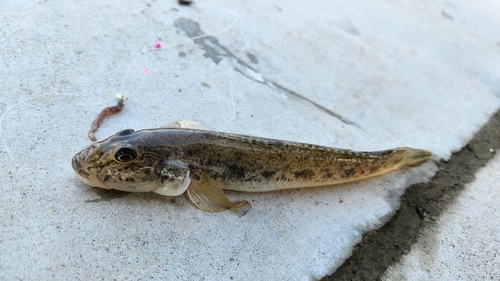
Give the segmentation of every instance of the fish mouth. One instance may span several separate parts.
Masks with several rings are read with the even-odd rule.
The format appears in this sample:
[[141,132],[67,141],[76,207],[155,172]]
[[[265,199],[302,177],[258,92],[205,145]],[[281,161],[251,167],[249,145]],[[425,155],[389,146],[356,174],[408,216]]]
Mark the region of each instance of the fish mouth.
[[85,177],[78,173],[77,174],[77,175],[82,182],[87,185],[94,187],[96,187],[104,189],[109,189],[107,190],[113,189],[104,184],[103,182],[99,181],[92,181],[92,180]]
[[101,181],[96,177],[90,173],[88,169],[82,165],[82,159],[86,159],[88,155],[92,152],[92,147],[90,147],[86,149],[75,155],[72,159],[72,166],[77,175],[83,183],[94,187],[97,187],[105,189],[110,189],[112,188],[108,187]]

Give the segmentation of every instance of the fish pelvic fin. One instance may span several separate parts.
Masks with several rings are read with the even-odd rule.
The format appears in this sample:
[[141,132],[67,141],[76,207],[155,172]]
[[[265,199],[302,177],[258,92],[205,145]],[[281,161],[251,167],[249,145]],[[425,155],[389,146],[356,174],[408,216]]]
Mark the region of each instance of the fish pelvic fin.
[[411,148],[407,147],[402,147],[394,149],[392,153],[401,157],[401,160],[398,168],[401,169],[413,167],[418,166],[422,164],[428,160],[432,155],[432,153],[428,151],[424,150]]
[[227,196],[217,183],[204,172],[195,172],[192,177],[191,184],[187,189],[187,193],[191,202],[198,208],[203,211],[212,213],[221,212],[230,209],[235,211],[240,217],[246,214],[251,209],[251,205],[246,200],[235,202],[231,202]]

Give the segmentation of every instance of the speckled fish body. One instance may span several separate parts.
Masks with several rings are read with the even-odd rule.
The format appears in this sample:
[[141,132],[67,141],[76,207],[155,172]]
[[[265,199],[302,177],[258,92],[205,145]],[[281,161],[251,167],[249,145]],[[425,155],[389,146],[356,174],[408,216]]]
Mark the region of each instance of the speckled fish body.
[[249,210],[249,204],[245,201],[233,203],[229,201],[221,189],[249,192],[260,192],[291,188],[323,186],[349,182],[379,175],[394,170],[419,165],[428,159],[430,155],[428,151],[409,148],[402,148],[373,152],[358,152],[308,144],[202,130],[184,129],[151,129],[142,131],[124,130],[100,142],[95,143],[73,157],[73,167],[82,180],[89,185],[105,188],[134,192],[154,191],[160,194],[175,196],[187,191],[191,200],[200,209],[211,212],[216,212],[231,208],[238,209],[237,203]]

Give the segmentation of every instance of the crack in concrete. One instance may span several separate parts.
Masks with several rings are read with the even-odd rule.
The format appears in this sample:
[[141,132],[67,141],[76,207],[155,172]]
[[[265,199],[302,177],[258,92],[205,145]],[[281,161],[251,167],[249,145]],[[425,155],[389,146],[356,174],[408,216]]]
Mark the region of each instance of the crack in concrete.
[[435,222],[437,217],[459,196],[465,185],[473,181],[477,170],[485,166],[494,155],[490,149],[500,152],[500,110],[481,129],[465,147],[451,157],[449,161],[441,161],[438,166],[439,170],[429,183],[414,184],[407,188],[401,199],[401,207],[393,217],[381,228],[364,234],[362,241],[354,247],[351,257],[340,266],[332,276],[323,277],[322,281],[351,280],[379,280],[388,267],[398,262],[416,241],[420,232],[426,228],[431,227]]
[[265,78],[257,71],[245,62],[238,58],[228,49],[220,44],[217,39],[211,36],[207,36],[201,29],[198,23],[189,19],[180,18],[175,21],[174,26],[184,31],[188,37],[193,38],[194,42],[202,47],[205,52],[204,56],[213,60],[217,64],[225,57],[231,58],[236,61],[236,65],[233,66],[234,70],[246,77],[256,82],[260,83],[277,90],[284,94],[288,97],[308,103],[313,106],[332,117],[333,117],[345,124],[354,126],[361,129],[359,125],[353,121],[346,118],[296,92],[289,89],[275,82]]

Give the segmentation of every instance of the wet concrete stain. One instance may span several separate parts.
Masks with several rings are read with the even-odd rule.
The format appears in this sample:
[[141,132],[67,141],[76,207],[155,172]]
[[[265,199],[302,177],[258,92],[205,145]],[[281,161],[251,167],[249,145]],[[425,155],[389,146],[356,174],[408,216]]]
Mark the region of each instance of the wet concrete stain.
[[447,12],[443,10],[441,13],[441,15],[447,19],[452,21],[454,20],[452,16],[447,13]]
[[473,181],[477,170],[485,166],[493,157],[495,151],[500,151],[500,110],[491,118],[465,147],[452,155],[449,161],[442,161],[438,164],[439,170],[430,182],[415,184],[407,188],[401,199],[401,208],[382,228],[364,234],[362,240],[353,250],[351,257],[344,262],[331,276],[324,277],[322,281],[353,280],[379,280],[386,269],[400,260],[404,253],[410,250],[410,246],[417,241],[418,235],[423,229],[430,227],[435,223],[437,217],[460,195],[465,185]]
[[348,18],[344,17],[344,18],[336,23],[337,26],[348,33],[354,36],[359,37],[361,34],[359,30],[357,28]]
[[[201,29],[198,23],[194,21],[184,18],[180,18],[174,22],[174,26],[184,31],[190,38],[194,38],[193,41],[197,44],[201,46],[205,52],[204,56],[211,59],[214,63],[218,64],[222,60],[222,56],[227,56],[231,55],[229,51],[219,44],[217,39],[211,36],[202,37],[206,35]],[[201,37],[203,38],[195,38],[197,37]]]
[[234,66],[234,70],[254,81],[268,86],[284,94],[288,97],[297,100],[303,101],[313,106],[332,117],[336,118],[343,123],[349,125],[362,129],[358,124],[331,110],[313,101],[302,95],[261,76],[260,73],[245,62],[238,58],[228,49],[220,44],[216,38],[209,36],[198,38],[206,35],[201,29],[199,24],[192,20],[184,18],[180,18],[175,21],[174,26],[185,32],[188,37],[192,38],[195,43],[202,47],[205,52],[204,56],[211,59],[214,63],[218,64],[225,57],[234,59],[236,63]]
[[249,59],[251,62],[251,63],[258,64],[258,59],[253,54],[249,53],[246,54]]

